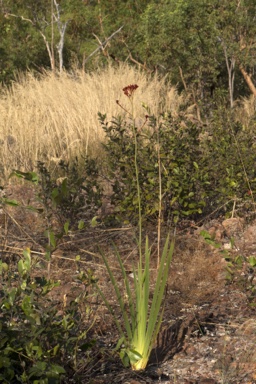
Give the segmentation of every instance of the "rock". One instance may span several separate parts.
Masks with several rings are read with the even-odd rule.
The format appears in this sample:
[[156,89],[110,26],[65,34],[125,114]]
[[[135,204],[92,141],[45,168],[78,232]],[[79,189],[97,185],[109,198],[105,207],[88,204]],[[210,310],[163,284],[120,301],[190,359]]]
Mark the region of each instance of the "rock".
[[224,220],[222,223],[226,236],[230,238],[231,237],[237,236],[237,235],[242,233],[243,232],[244,224],[244,220],[241,218],[231,218]]
[[244,241],[248,247],[256,246],[256,225],[251,225],[245,230],[244,235]]
[[210,235],[211,235],[212,239],[216,240],[217,242],[221,241],[222,237],[223,237],[224,229],[221,223],[220,223],[216,220],[211,220],[213,221],[209,222],[208,226],[206,226],[206,229]]

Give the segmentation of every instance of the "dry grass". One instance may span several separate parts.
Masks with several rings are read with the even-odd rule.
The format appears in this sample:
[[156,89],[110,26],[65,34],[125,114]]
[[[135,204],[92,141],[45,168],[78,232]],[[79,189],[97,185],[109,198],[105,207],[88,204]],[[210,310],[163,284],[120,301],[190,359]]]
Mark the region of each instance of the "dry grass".
[[144,120],[145,110],[142,106],[142,102],[150,107],[152,113],[156,115],[163,111],[170,110],[176,112],[182,102],[182,97],[178,95],[176,89],[167,84],[164,79],[160,80],[157,76],[151,77],[140,71],[123,64],[118,67],[109,67],[90,74],[80,71],[70,74],[65,72],[60,76],[55,76],[49,71],[39,78],[30,73],[22,76],[12,85],[11,89],[3,89],[0,99],[0,111],[1,115],[0,130],[0,178],[5,179],[12,169],[16,169],[29,171],[33,169],[37,160],[48,162],[62,159],[68,160],[75,155],[85,154],[97,151],[99,141],[105,137],[98,120],[98,112],[107,113],[108,118],[125,112],[116,103],[117,98],[123,106],[129,107],[129,100],[123,95],[122,88],[128,84],[135,83],[139,85],[135,99],[135,115]]
[[251,96],[247,98],[245,97],[238,101],[235,107],[236,117],[238,121],[242,124],[246,130],[255,117],[256,107],[256,100],[253,94]]

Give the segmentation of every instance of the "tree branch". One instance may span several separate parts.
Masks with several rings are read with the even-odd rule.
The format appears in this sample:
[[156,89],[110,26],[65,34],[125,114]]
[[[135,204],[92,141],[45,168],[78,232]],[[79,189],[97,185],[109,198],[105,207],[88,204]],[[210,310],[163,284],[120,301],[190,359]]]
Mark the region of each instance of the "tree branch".
[[30,23],[34,26],[35,26],[35,22],[34,24],[33,20],[27,18],[21,15],[17,15],[7,12],[6,11],[4,15],[6,18],[10,16],[12,17],[19,18],[23,21],[26,21]]
[[87,58],[83,61],[83,68],[86,63],[87,63],[90,58],[100,50],[104,51],[104,49],[107,43],[118,33],[122,30],[123,26],[120,27],[120,28],[113,33],[102,43],[100,41],[97,36],[95,36],[100,44]]

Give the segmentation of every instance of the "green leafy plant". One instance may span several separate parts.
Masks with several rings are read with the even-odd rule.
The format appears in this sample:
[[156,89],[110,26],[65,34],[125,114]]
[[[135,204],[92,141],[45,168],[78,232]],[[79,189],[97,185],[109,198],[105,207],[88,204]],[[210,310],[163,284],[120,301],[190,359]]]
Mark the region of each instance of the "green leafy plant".
[[87,157],[80,163],[77,158],[71,164],[61,161],[56,165],[54,170],[51,171],[47,169],[44,163],[38,161],[38,173],[40,189],[39,194],[39,198],[49,215],[56,214],[63,225],[68,219],[71,226],[72,226],[83,209],[98,209],[101,204],[101,198],[102,190],[98,182],[98,169],[96,161]]
[[148,361],[160,328],[164,311],[164,299],[166,286],[169,274],[169,270],[174,248],[174,241],[170,241],[169,236],[167,236],[158,267],[156,280],[154,288],[152,302],[150,299],[150,283],[152,282],[150,270],[151,252],[148,239],[146,237],[145,246],[142,245],[142,212],[143,192],[141,188],[141,175],[140,163],[138,159],[139,154],[138,139],[138,130],[135,125],[133,113],[133,95],[138,87],[136,84],[128,86],[123,89],[124,93],[129,99],[131,103],[131,113],[127,111],[128,115],[132,120],[129,134],[133,135],[134,144],[132,147],[132,165],[134,169],[135,182],[134,186],[135,190],[134,194],[135,198],[134,203],[137,211],[139,232],[138,241],[139,259],[137,267],[133,265],[133,290],[132,288],[120,254],[116,248],[115,252],[120,268],[124,282],[126,299],[123,298],[116,279],[110,267],[106,256],[101,252],[104,263],[106,267],[120,307],[123,319],[123,325],[118,319],[113,309],[101,289],[97,286],[100,294],[113,317],[119,332],[120,338],[115,349],[120,350],[120,357],[125,367],[130,365],[133,370],[141,370],[146,368]]
[[204,165],[205,171],[208,175],[208,183],[205,187],[206,202],[205,213],[210,213],[219,208],[218,213],[224,214],[229,218],[233,213],[234,203],[238,202],[235,207],[239,209],[239,215],[241,216],[246,212],[255,212],[253,197],[253,192],[256,188],[255,157],[255,146],[253,134],[254,128],[254,123],[245,129],[236,119],[235,114],[224,107],[224,100],[221,98],[218,102],[212,118],[202,132],[201,147],[201,156]]
[[[60,283],[46,279],[38,269],[38,261],[31,258],[30,250],[26,249],[15,268],[11,267],[6,263],[0,262],[1,285],[0,290],[0,305],[1,309],[0,324],[0,381],[4,383],[15,383],[56,384],[62,382],[62,378],[66,375],[66,368],[75,372],[78,362],[78,350],[85,351],[94,343],[87,336],[87,330],[82,324],[83,320],[79,305],[84,298],[78,296],[76,300],[68,305],[64,302],[62,306],[51,298],[51,292]],[[87,273],[87,279],[83,278],[83,284],[90,285],[92,281]]]
[[130,120],[125,120],[120,117],[112,119],[110,123],[106,121],[106,115],[99,114],[100,120],[107,137],[104,147],[106,151],[112,189],[112,203],[117,207],[116,214],[120,219],[125,218],[133,223],[138,221],[138,196],[136,170],[132,161],[136,153],[137,163],[139,167],[139,178],[141,193],[141,211],[143,220],[155,219],[159,213],[159,192],[161,188],[161,212],[164,220],[175,221],[180,217],[195,217],[201,214],[206,204],[205,186],[208,182],[208,170],[204,166],[201,155],[200,142],[200,129],[183,115],[174,119],[170,114],[166,114],[157,119],[153,116],[147,116],[143,127],[137,126]]
[[[113,317],[117,326],[120,336],[116,349],[121,348],[120,355],[122,361],[125,366],[131,365],[133,370],[140,370],[146,368],[148,361],[161,325],[164,309],[163,303],[164,299],[166,286],[169,274],[169,269],[172,258],[174,247],[174,242],[169,243],[169,238],[167,238],[165,244],[161,257],[154,289],[152,303],[149,298],[151,277],[150,270],[150,263],[151,251],[149,246],[148,239],[146,239],[145,248],[142,253],[137,267],[133,266],[133,290],[122,260],[118,251],[115,252],[120,268],[124,282],[125,288],[125,293],[123,297],[118,285],[117,281],[112,272],[107,259],[103,252],[101,253],[117,298],[123,318],[123,322],[119,321],[113,309],[101,289],[98,289],[106,305]],[[125,301],[124,296],[127,298]]]
[[82,210],[97,210],[101,205],[102,189],[98,182],[98,169],[96,160],[86,157],[81,164],[76,157],[71,164],[61,161],[51,170],[47,169],[43,162],[38,161],[37,166],[38,172],[23,172],[19,170],[15,170],[11,173],[10,177],[14,176],[33,183],[37,185],[37,198],[42,207],[43,212],[49,222],[53,216],[57,217],[59,222],[63,226],[68,220],[70,227],[75,224]]
[[127,221],[134,224],[138,219],[138,199],[136,175],[133,159],[135,155],[135,137],[137,149],[137,162],[140,168],[139,177],[141,193],[141,211],[143,221],[153,220],[159,216],[159,191],[161,187],[161,217],[166,222],[172,223],[179,219],[186,218],[193,220],[202,219],[212,213],[224,214],[228,217],[232,214],[234,207],[239,210],[239,216],[250,210],[254,212],[253,203],[253,193],[256,189],[255,184],[256,177],[254,163],[255,163],[254,122],[246,128],[238,122],[234,113],[223,107],[224,101],[222,97],[214,107],[211,118],[204,124],[182,110],[175,117],[170,113],[165,113],[158,117],[147,115],[146,121],[134,124],[132,119],[123,118],[119,116],[107,122],[106,115],[99,114],[100,121],[106,134],[106,141],[104,145],[108,167],[107,182],[111,184],[112,191],[111,200],[115,208],[114,214],[119,221]]

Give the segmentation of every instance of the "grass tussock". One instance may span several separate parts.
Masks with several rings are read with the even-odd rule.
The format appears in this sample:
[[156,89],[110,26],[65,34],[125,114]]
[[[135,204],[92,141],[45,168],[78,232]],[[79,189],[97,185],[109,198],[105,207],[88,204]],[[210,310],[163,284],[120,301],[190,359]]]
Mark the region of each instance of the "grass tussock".
[[250,125],[250,123],[254,121],[255,117],[256,107],[256,100],[253,94],[249,97],[244,97],[239,100],[235,107],[235,110],[237,121],[239,121],[243,126],[246,130]]
[[182,97],[178,95],[176,89],[167,84],[165,79],[160,80],[157,76],[150,77],[146,74],[127,65],[123,64],[118,67],[109,67],[89,74],[79,71],[72,74],[63,72],[60,77],[48,72],[39,78],[30,73],[20,77],[9,89],[2,90],[0,101],[0,111],[1,115],[0,128],[0,178],[6,178],[13,169],[28,171],[34,169],[37,160],[43,161],[47,164],[62,159],[68,161],[74,156],[78,156],[97,151],[98,143],[105,138],[98,120],[98,112],[107,113],[108,117],[126,113],[116,104],[117,99],[126,109],[130,108],[128,99],[123,94],[122,88],[130,84],[135,83],[139,85],[134,106],[134,115],[144,120],[145,110],[142,105],[142,102],[150,107],[150,112],[156,115],[167,110],[177,111],[182,101]]

